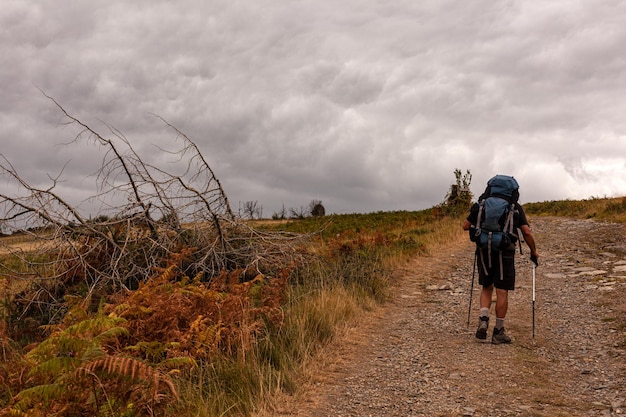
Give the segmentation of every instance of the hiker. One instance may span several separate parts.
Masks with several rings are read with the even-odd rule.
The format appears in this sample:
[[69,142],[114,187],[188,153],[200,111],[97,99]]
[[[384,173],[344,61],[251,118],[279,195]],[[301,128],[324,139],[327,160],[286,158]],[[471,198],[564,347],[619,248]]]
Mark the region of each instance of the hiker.
[[519,193],[519,185],[513,177],[502,175],[497,175],[489,180],[485,191],[471,208],[468,216],[463,225],[463,229],[470,232],[470,239],[476,243],[476,258],[479,274],[479,283],[482,287],[480,301],[479,324],[476,333],[477,339],[486,340],[489,323],[489,315],[494,287],[496,292],[496,302],[495,309],[496,321],[491,340],[492,344],[511,343],[511,338],[506,334],[504,323],[508,307],[508,291],[514,290],[515,282],[515,270],[514,259],[517,241],[522,251],[519,229],[531,252],[531,260],[537,264],[538,255],[533,235],[522,206],[518,203]]

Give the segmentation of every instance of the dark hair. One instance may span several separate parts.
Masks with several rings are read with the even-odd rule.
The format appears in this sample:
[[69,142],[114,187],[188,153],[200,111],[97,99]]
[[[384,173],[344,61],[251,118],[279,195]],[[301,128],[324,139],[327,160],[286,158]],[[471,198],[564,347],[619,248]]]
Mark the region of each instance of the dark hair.
[[512,192],[511,200],[513,203],[517,203],[519,199],[519,191],[520,190],[516,189]]
[[489,186],[487,186],[484,191],[479,198],[479,201],[488,198],[491,194],[491,187]]

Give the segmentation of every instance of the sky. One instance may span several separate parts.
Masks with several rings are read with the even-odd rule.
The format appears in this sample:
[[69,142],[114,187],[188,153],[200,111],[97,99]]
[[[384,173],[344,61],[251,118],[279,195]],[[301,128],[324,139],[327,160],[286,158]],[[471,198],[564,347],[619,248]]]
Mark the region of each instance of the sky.
[[174,143],[175,136],[156,115],[166,120],[196,143],[223,186],[235,213],[248,201],[258,202],[266,218],[282,209],[305,207],[313,200],[322,201],[327,213],[359,213],[400,210],[420,210],[441,203],[454,180],[454,169],[472,172],[472,192],[479,196],[489,178],[497,174],[512,175],[520,182],[520,202],[626,196],[626,2],[619,0],[499,0],[452,1],[448,0],[132,0],[3,0],[0,10],[0,124],[0,153],[32,184],[50,184],[50,177],[61,176],[56,191],[77,204],[95,193],[92,173],[104,159],[99,149],[87,143],[67,144],[76,136],[50,98],[105,137],[114,139],[113,130],[124,135],[146,162],[163,162],[163,146]]

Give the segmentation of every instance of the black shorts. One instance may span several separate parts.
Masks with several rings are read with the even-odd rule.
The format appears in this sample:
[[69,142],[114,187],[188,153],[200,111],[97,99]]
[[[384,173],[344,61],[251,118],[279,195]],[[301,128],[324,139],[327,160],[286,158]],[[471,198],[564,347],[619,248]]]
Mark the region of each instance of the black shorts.
[[[485,287],[493,285],[499,289],[514,290],[515,284],[515,263],[514,261],[515,251],[504,251],[500,252],[494,251],[491,254],[491,267],[489,267],[489,252],[486,250],[479,250],[477,253],[477,259],[479,275],[479,284]],[[500,273],[502,269],[502,274]]]

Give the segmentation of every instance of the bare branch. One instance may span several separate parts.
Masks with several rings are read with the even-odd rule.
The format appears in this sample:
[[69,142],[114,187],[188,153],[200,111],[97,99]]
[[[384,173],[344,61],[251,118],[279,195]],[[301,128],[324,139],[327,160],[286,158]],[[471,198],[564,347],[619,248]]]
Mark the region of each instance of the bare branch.
[[103,154],[100,167],[93,173],[95,180],[94,194],[86,199],[107,208],[105,213],[99,211],[93,219],[56,192],[67,163],[56,176],[48,176],[49,187],[35,187],[22,177],[10,161],[0,153],[0,177],[5,178],[17,194],[1,191],[0,196],[0,224],[10,229],[27,231],[26,237],[31,245],[29,249],[7,245],[1,250],[19,261],[20,268],[0,264],[1,274],[23,281],[23,289],[14,300],[23,314],[52,320],[62,314],[64,295],[71,293],[90,298],[105,295],[121,289],[132,289],[162,266],[165,259],[185,248],[193,250],[191,258],[186,264],[189,276],[201,275],[208,281],[224,270],[242,269],[272,272],[303,260],[296,246],[308,236],[260,232],[240,222],[233,213],[222,185],[195,143],[175,127],[157,115],[182,141],[181,149],[168,153],[178,158],[175,173],[151,164],[140,156],[126,137],[118,130],[107,125],[112,139],[106,138],[71,114],[52,98],[42,92],[62,113],[68,124],[78,126],[79,133],[65,146],[76,146],[85,142],[98,148]]
[[179,138],[182,138],[187,146],[181,153],[186,153],[188,149],[192,150],[194,155],[193,155],[192,159],[197,158],[201,161],[201,167],[196,176],[198,176],[206,171],[210,174],[209,179],[209,183],[213,180],[216,184],[219,191],[219,196],[221,201],[221,205],[228,216],[230,220],[234,220],[235,217],[229,204],[227,196],[222,187],[220,182],[200,151],[195,143],[192,141],[183,133],[160,116],[153,115],[158,118],[170,128],[176,132]]

